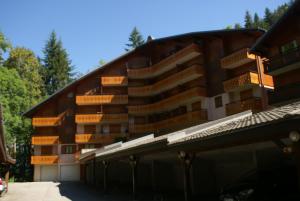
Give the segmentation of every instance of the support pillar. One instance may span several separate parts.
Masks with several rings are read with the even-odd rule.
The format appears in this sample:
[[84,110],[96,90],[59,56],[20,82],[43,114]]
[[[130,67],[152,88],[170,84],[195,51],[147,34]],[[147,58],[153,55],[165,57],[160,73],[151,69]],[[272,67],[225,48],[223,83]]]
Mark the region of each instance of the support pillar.
[[195,156],[195,154],[193,153],[187,153],[183,151],[180,151],[178,154],[179,159],[181,160],[183,165],[184,187],[184,200],[186,201],[190,201],[191,199],[191,187],[190,176],[190,172],[193,160],[194,160]]
[[103,190],[106,195],[108,188],[107,176],[107,172],[109,164],[107,161],[102,161],[103,167]]
[[93,183],[96,187],[97,180],[96,173],[96,166],[97,162],[96,164],[96,158],[94,158],[93,161]]
[[136,200],[137,196],[137,170],[138,158],[135,156],[131,155],[129,158],[130,166],[131,166],[132,176],[132,192],[133,200]]

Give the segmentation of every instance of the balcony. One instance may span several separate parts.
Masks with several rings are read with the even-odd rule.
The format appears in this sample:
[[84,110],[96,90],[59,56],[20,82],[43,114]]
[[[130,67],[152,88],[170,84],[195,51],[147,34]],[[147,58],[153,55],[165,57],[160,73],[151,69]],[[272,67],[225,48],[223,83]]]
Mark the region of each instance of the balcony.
[[128,82],[128,81],[127,77],[123,76],[104,76],[106,77],[101,77],[101,82],[102,86],[127,86]]
[[133,69],[128,69],[127,71],[129,79],[130,78],[137,79],[152,78],[162,74],[170,70],[180,64],[182,64],[200,55],[201,53],[199,46],[195,44],[193,44],[186,47],[172,55],[162,60],[158,63],[150,67],[145,68]]
[[32,139],[32,145],[51,145],[58,144],[59,142],[59,136],[33,136]]
[[50,155],[48,156],[31,156],[31,164],[34,165],[46,165],[57,164],[59,159],[60,158],[56,155]]
[[128,122],[128,114],[81,114],[75,116],[75,122],[78,124],[91,124],[108,123],[124,123]]
[[269,61],[266,65],[266,72],[271,75],[277,75],[283,73],[300,68],[299,61],[300,63],[300,48],[296,48],[298,49],[293,49],[289,51],[282,55],[278,55],[269,59]]
[[113,143],[116,137],[118,137],[123,136],[120,134],[76,134],[75,137],[75,142],[79,144],[94,143],[109,144]]
[[254,54],[250,54],[248,48],[244,48],[246,49],[242,49],[221,59],[221,67],[225,69],[232,69],[243,65],[251,62],[256,60],[254,59],[256,59]]
[[152,85],[143,86],[141,87],[130,87],[128,88],[128,92],[129,96],[149,96],[158,94],[162,92],[173,88],[177,86],[185,83],[200,77],[204,75],[203,70],[204,72],[203,67],[197,64],[195,64],[188,68],[170,76],[165,79],[159,81]]
[[44,127],[53,126],[57,126],[61,124],[61,118],[59,117],[39,117],[37,118],[33,118],[32,121],[32,125],[35,127]]
[[128,96],[126,95],[89,95],[85,96],[76,96],[76,104],[79,105],[93,105],[110,104],[127,104],[128,102]]
[[253,72],[249,72],[242,75],[238,76],[234,78],[223,82],[224,90],[226,92],[237,90],[241,90],[247,88],[248,86],[248,88],[254,85],[259,85],[259,83],[258,74]]
[[188,112],[188,113],[164,120],[158,122],[146,124],[138,124],[130,125],[129,128],[130,133],[147,133],[161,130],[166,129],[174,130],[174,128],[183,127],[186,125],[189,125],[197,123],[202,123],[207,121],[207,111],[205,110],[202,110],[198,111]]
[[146,105],[128,106],[128,111],[130,114],[139,115],[143,115],[162,112],[174,109],[179,106],[182,105],[198,101],[199,100],[206,96],[206,89],[201,87],[196,87],[171,97],[165,99],[158,102]]
[[254,97],[246,100],[238,101],[231,103],[227,104],[226,107],[226,114],[229,115],[230,115],[242,112],[248,110],[252,110],[253,112],[257,112],[262,110],[262,103],[260,98],[256,98]]

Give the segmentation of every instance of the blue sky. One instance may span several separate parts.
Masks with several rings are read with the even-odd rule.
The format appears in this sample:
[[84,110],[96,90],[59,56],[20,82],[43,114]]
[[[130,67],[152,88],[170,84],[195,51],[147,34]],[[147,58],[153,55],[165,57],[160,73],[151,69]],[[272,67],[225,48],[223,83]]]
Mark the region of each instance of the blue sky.
[[129,34],[134,26],[137,26],[146,39],[148,34],[157,38],[189,32],[198,31],[220,29],[237,22],[243,24],[245,11],[256,12],[262,17],[265,7],[273,9],[289,0],[253,0],[249,1],[243,0],[168,0],[54,0],[0,0],[1,9],[0,16],[0,30],[7,36],[14,46],[24,46],[31,49],[38,55],[42,57],[42,50],[49,35],[52,30],[56,31],[68,53],[76,71],[84,73],[94,68],[98,63],[101,58],[107,62],[123,53],[125,44],[128,40]]

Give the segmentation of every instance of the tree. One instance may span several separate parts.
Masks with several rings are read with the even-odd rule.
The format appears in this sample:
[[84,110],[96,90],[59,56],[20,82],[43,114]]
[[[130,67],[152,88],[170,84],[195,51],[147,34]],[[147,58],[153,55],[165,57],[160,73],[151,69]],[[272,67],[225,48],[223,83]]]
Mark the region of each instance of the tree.
[[245,28],[253,28],[253,22],[252,17],[249,11],[246,11],[245,18]]
[[267,9],[266,7],[264,14],[264,21],[266,25],[267,29],[268,28],[274,23],[273,14],[268,7]]
[[71,65],[71,61],[69,60],[68,55],[65,49],[63,48],[62,41],[57,39],[56,34],[53,30],[50,35],[49,39],[46,43],[44,50],[44,56],[43,63],[45,75],[44,76],[45,86],[47,94],[50,95],[52,94],[66,85],[72,81],[73,81],[73,66]]
[[0,65],[3,61],[2,54],[7,51],[11,48],[11,44],[10,43],[1,31],[0,33]]
[[238,23],[237,22],[234,26],[234,29],[241,29],[243,27]]
[[254,14],[253,28],[259,28],[261,24],[260,18],[259,17],[257,13]]
[[145,43],[145,42],[142,35],[140,33],[136,27],[134,27],[129,37],[129,43],[125,45],[128,46],[124,49],[127,51],[134,49],[139,46]]
[[8,59],[5,61],[4,66],[10,69],[15,69],[18,73],[20,77],[24,80],[28,93],[30,104],[30,105],[34,105],[39,101],[40,101],[44,93],[44,89],[43,84],[41,73],[41,65],[38,59],[32,51],[26,48],[22,47],[18,47],[14,48],[10,51]]

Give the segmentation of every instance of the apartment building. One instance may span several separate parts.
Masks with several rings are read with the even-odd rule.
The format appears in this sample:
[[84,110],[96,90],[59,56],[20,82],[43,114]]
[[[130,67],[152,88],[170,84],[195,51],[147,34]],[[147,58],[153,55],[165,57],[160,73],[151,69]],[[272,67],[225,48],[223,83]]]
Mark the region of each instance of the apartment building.
[[79,154],[82,149],[100,148],[111,143],[133,139],[150,134],[157,136],[221,118],[247,110],[258,112],[268,107],[267,91],[273,89],[273,80],[271,75],[265,73],[264,58],[250,53],[249,49],[265,32],[258,29],[241,29],[239,30],[221,30],[190,33],[158,39],[149,38],[145,44],[119,57],[70,84],[54,94],[25,113],[25,116],[31,118],[34,129],[32,136],[33,154],[30,162],[34,165],[34,181],[76,181],[83,177],[85,173],[84,166],[79,163]]

